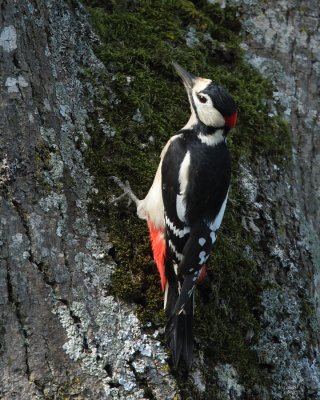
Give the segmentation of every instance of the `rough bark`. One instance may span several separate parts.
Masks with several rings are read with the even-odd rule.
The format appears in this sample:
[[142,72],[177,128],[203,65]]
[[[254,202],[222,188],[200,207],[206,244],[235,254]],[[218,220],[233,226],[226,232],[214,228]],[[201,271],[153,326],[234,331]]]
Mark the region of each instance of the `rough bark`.
[[1,74],[1,220],[0,341],[0,398],[5,399],[36,399],[51,398],[104,399],[109,398],[142,399],[149,390],[157,398],[171,398],[175,392],[174,385],[165,368],[166,355],[156,339],[143,335],[132,309],[108,295],[108,287],[113,266],[108,257],[108,244],[98,239],[94,225],[89,222],[87,211],[87,200],[92,184],[91,179],[84,165],[82,152],[85,148],[87,111],[91,109],[93,88],[81,83],[81,75],[86,67],[103,68],[93,54],[91,47],[95,39],[87,22],[84,9],[77,3],[63,1],[1,1],[1,26],[0,30]]
[[[88,137],[86,126],[89,112],[93,110],[94,87],[82,78],[87,67],[98,69],[104,68],[92,51],[92,45],[98,40],[91,31],[84,9],[75,1],[49,0],[0,0],[0,63],[1,67],[0,164],[1,215],[0,226],[0,397],[4,399],[110,399],[173,398],[177,391],[174,379],[167,371],[166,354],[155,336],[147,336],[141,330],[133,307],[116,300],[109,293],[110,278],[114,265],[108,257],[109,244],[107,234],[102,241],[87,213],[88,198],[93,187],[91,178],[84,165],[83,155]],[[320,74],[319,39],[319,5],[316,0],[300,1],[274,1],[236,0],[230,3],[243,6],[242,20],[247,34],[244,45],[249,61],[274,81],[292,129],[294,156],[292,165],[286,172],[266,160],[258,160],[255,166],[242,165],[242,183],[247,202],[243,223],[253,234],[261,251],[254,256],[258,259],[263,280],[270,285],[262,294],[261,332],[255,348],[265,375],[265,384],[246,389],[237,381],[237,373],[231,365],[219,365],[215,371],[221,399],[318,399],[320,394],[319,348],[320,288],[319,221],[320,217],[319,106],[318,94]]]
[[264,250],[260,261],[263,278],[275,287],[264,291],[262,298],[264,310],[261,322],[263,330],[255,347],[260,361],[268,370],[271,385],[257,392],[257,398],[287,399],[315,399],[320,397],[319,343],[319,248],[319,187],[320,179],[319,158],[320,142],[319,88],[320,82],[319,65],[319,22],[320,10],[318,1],[280,1],[232,0],[219,2],[224,8],[226,4],[242,6],[241,17],[245,34],[243,45],[248,61],[275,84],[274,98],[281,102],[292,133],[293,155],[292,163],[284,170],[266,160],[258,160],[257,165],[243,168],[243,185],[249,203],[249,215],[244,218],[245,224],[253,231],[260,248]]

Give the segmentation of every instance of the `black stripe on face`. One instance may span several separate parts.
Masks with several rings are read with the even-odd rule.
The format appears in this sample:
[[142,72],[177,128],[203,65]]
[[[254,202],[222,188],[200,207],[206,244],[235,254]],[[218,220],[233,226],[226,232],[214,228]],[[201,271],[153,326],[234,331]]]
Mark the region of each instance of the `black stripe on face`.
[[190,101],[192,106],[193,111],[194,110],[196,117],[197,121],[200,121],[197,109],[195,105],[195,103],[193,98],[192,91],[189,96]]
[[231,96],[227,93],[223,87],[210,83],[202,92],[209,95],[212,100],[214,106],[224,117],[233,115],[237,110],[237,108],[236,104]]

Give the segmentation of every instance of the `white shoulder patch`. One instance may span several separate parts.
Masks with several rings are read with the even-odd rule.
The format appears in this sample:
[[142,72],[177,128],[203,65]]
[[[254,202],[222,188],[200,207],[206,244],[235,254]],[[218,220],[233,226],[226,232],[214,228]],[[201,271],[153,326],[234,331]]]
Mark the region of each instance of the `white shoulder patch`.
[[185,193],[188,183],[189,174],[190,162],[190,153],[188,150],[181,164],[179,172],[179,178],[180,190],[180,194],[183,196]]
[[185,222],[186,205],[185,204],[184,197],[181,195],[177,195],[176,198],[176,209],[177,215],[179,219],[181,222]]

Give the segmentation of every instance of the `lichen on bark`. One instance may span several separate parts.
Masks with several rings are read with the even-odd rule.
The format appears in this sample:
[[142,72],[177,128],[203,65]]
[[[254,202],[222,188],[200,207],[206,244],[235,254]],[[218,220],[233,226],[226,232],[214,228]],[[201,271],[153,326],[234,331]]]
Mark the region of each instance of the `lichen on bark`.
[[[319,263],[317,224],[310,230],[310,225],[318,216],[316,185],[319,174],[317,159],[319,116],[314,108],[320,61],[317,53],[319,8],[316,0],[308,0],[304,6],[295,1],[230,0],[222,1],[119,1],[85,0],[96,34],[88,22],[86,10],[75,0],[21,0],[1,3],[0,46],[1,80],[0,193],[1,197],[0,282],[0,397],[22,399],[145,399],[318,399],[320,391],[319,376]],[[136,218],[134,208],[124,204],[109,208],[108,200],[118,193],[108,177],[115,174],[129,181],[140,198],[144,196],[155,172],[161,147],[188,119],[188,104],[183,88],[170,66],[173,59],[192,72],[209,77],[224,85],[237,100],[240,112],[239,126],[229,138],[233,161],[232,193],[223,226],[208,269],[210,280],[198,291],[196,314],[196,361],[188,380],[167,366],[168,355],[162,341],[163,313],[159,280],[152,259],[145,224]],[[311,81],[310,88],[303,76],[306,70]],[[290,135],[294,145],[293,158],[291,154]]]

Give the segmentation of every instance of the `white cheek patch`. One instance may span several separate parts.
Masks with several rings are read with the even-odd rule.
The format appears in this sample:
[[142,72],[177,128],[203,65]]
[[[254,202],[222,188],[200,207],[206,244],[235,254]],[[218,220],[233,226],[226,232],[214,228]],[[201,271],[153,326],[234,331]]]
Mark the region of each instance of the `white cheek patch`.
[[199,118],[205,125],[209,126],[218,127],[222,127],[225,125],[225,121],[223,117],[219,111],[213,106],[211,99],[208,95],[203,94],[207,99],[207,103],[201,103],[198,98],[197,94],[205,89],[213,81],[206,79],[198,78],[195,83],[192,93],[193,101]]
[[208,103],[203,104],[198,101],[199,105],[196,104],[198,115],[200,120],[207,126],[218,127],[222,127],[225,125],[225,121],[223,117],[219,111],[213,107],[212,103],[206,102]]

